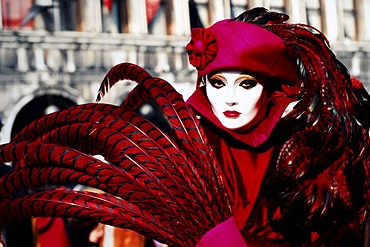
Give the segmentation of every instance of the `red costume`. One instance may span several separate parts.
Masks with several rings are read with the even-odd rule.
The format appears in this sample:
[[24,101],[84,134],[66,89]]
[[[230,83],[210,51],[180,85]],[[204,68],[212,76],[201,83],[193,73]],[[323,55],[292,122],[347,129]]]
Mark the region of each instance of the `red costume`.
[[[250,247],[258,243],[265,245],[271,242],[293,245],[315,244],[329,246],[361,246],[367,209],[369,176],[368,172],[369,156],[367,149],[369,123],[359,108],[363,107],[367,108],[368,94],[355,79],[353,85],[345,68],[336,59],[329,49],[325,39],[318,31],[304,25],[286,24],[287,16],[282,14],[267,12],[262,8],[257,8],[234,19],[221,21],[206,29],[193,29],[192,38],[187,47],[190,62],[198,69],[198,88],[188,101],[195,112],[201,116],[201,121],[220,164],[223,177],[233,209],[234,221]],[[260,78],[265,78],[262,111],[247,125],[235,130],[224,128],[213,113],[202,83],[204,76],[210,73],[223,70],[241,70]],[[291,101],[297,101],[295,108],[287,116],[281,117]],[[250,236],[260,236],[262,240],[258,240]],[[364,121],[354,123],[359,118]],[[357,135],[357,140],[351,139]]]
[[[98,100],[118,81],[128,79],[140,82],[121,106],[102,104],[86,104],[46,116],[32,123],[19,133],[12,142],[0,146],[0,157],[2,162],[14,161],[14,170],[0,179],[0,223],[32,216],[51,216],[95,219],[103,223],[131,229],[172,246],[263,246],[272,245],[305,246],[360,245],[367,213],[369,193],[369,152],[368,143],[369,119],[366,114],[370,108],[368,94],[359,81],[351,80],[345,67],[335,58],[322,34],[310,26],[286,24],[287,16],[257,8],[246,12],[234,19],[224,20],[206,29],[194,29],[187,49],[189,60],[198,70],[198,87],[186,104],[170,84],[161,79],[153,77],[140,67],[128,63],[115,66],[104,78],[99,93]],[[243,70],[255,76],[265,86],[261,98],[261,108],[251,122],[237,129],[229,129],[223,126],[213,112],[202,83],[204,76],[218,70]],[[171,127],[162,129],[138,114],[137,109],[147,102],[155,103]],[[98,194],[85,191],[35,190],[49,184],[82,184],[102,190],[106,194]],[[283,115],[290,102],[296,102],[295,108]],[[94,154],[101,154],[108,162],[94,158]]]

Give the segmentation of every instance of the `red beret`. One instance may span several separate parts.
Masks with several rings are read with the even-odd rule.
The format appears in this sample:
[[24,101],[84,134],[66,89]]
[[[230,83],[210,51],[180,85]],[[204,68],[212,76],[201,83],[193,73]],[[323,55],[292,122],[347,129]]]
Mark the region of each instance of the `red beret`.
[[296,56],[289,52],[282,39],[273,33],[263,28],[256,25],[244,22],[227,19],[216,23],[210,27],[205,29],[201,28],[193,28],[191,34],[191,40],[186,47],[190,63],[197,68],[200,77],[212,72],[224,70],[239,70],[268,76],[295,83],[298,79],[298,70]]

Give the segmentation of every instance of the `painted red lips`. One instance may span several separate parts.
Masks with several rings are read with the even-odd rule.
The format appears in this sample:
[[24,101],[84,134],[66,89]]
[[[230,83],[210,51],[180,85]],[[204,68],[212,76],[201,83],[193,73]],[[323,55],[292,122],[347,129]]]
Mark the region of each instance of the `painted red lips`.
[[235,118],[240,117],[238,116],[242,113],[235,111],[226,111],[222,113],[228,118]]

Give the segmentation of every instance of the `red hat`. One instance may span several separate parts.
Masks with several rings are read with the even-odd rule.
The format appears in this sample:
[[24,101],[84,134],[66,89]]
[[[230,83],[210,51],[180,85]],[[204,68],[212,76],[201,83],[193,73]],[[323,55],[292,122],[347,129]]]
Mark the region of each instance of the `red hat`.
[[298,78],[298,70],[296,56],[289,52],[282,39],[273,33],[259,26],[245,22],[237,21],[227,19],[216,23],[210,27],[205,29],[201,28],[193,28],[191,34],[191,41],[187,44],[186,49],[189,56],[189,62],[197,68],[200,77],[215,71],[228,70],[239,70],[268,76],[280,79],[286,82],[297,82]]

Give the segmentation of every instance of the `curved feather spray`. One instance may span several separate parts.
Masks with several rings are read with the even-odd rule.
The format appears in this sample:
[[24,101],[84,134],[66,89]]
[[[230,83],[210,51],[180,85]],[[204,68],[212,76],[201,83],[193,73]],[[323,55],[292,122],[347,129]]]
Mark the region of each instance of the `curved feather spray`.
[[[98,220],[102,223],[114,226],[135,229],[150,237],[154,237],[165,242],[170,240],[179,245],[184,246],[189,245],[189,240],[185,241],[176,238],[170,230],[171,228],[165,222],[159,221],[155,223],[154,215],[143,211],[135,205],[131,204],[126,201],[114,196],[107,194],[100,194],[85,192],[71,191],[49,190],[28,195],[8,201],[6,200],[1,203],[3,215],[0,223],[9,222],[15,218],[19,218],[24,215],[66,217],[73,217],[83,219],[93,218]],[[146,228],[144,226],[155,225],[154,227]],[[3,207],[3,204],[7,204],[7,207]],[[185,237],[192,237],[190,234]]]
[[[195,117],[192,111],[186,105],[181,95],[167,82],[159,78],[153,78],[147,72],[137,65],[126,63],[115,65],[107,74],[103,81],[99,91],[97,101],[117,82],[121,80],[126,79],[137,81],[141,79],[138,87],[133,90],[122,105],[125,109],[132,106],[132,102],[137,102],[134,107],[144,103],[151,97],[155,100],[167,117],[173,128],[171,139],[175,140],[180,146],[182,150],[187,150],[187,155],[195,160],[195,164],[199,165],[199,172],[188,171],[196,176],[196,181],[200,181],[205,180],[217,189],[221,189],[222,193],[216,193],[217,198],[209,198],[209,203],[222,202],[228,201],[226,194],[222,189],[222,183],[218,174],[217,167],[213,158],[213,154],[210,149],[204,134],[199,125],[199,121]],[[221,213],[231,212],[229,207],[226,211]],[[208,174],[203,172],[210,171],[216,171]],[[142,94],[143,89],[149,94]],[[205,166],[208,166],[208,169],[200,169]],[[205,177],[198,176],[205,173]],[[201,190],[208,190],[206,187]],[[198,167],[193,165],[191,168]]]
[[[42,117],[26,127],[9,143],[0,146],[0,161],[14,163],[14,171],[0,179],[0,209],[6,212],[0,219],[0,223],[32,216],[79,217],[92,217],[103,223],[131,229],[167,244],[179,246],[192,246],[211,228],[230,217],[231,209],[213,154],[196,119],[179,94],[166,81],[152,77],[144,69],[132,64],[122,64],[114,67],[103,80],[97,100],[101,99],[111,86],[120,80],[127,79],[140,82],[121,106],[92,103],[78,106]],[[137,107],[153,98],[170,122],[172,129],[169,133],[165,133],[146,119],[135,112]],[[78,192],[70,190],[48,190],[38,193],[39,189],[51,185],[63,185],[71,183],[94,187],[102,191],[102,195],[82,191]],[[96,153],[105,157],[106,162],[93,158]]]

